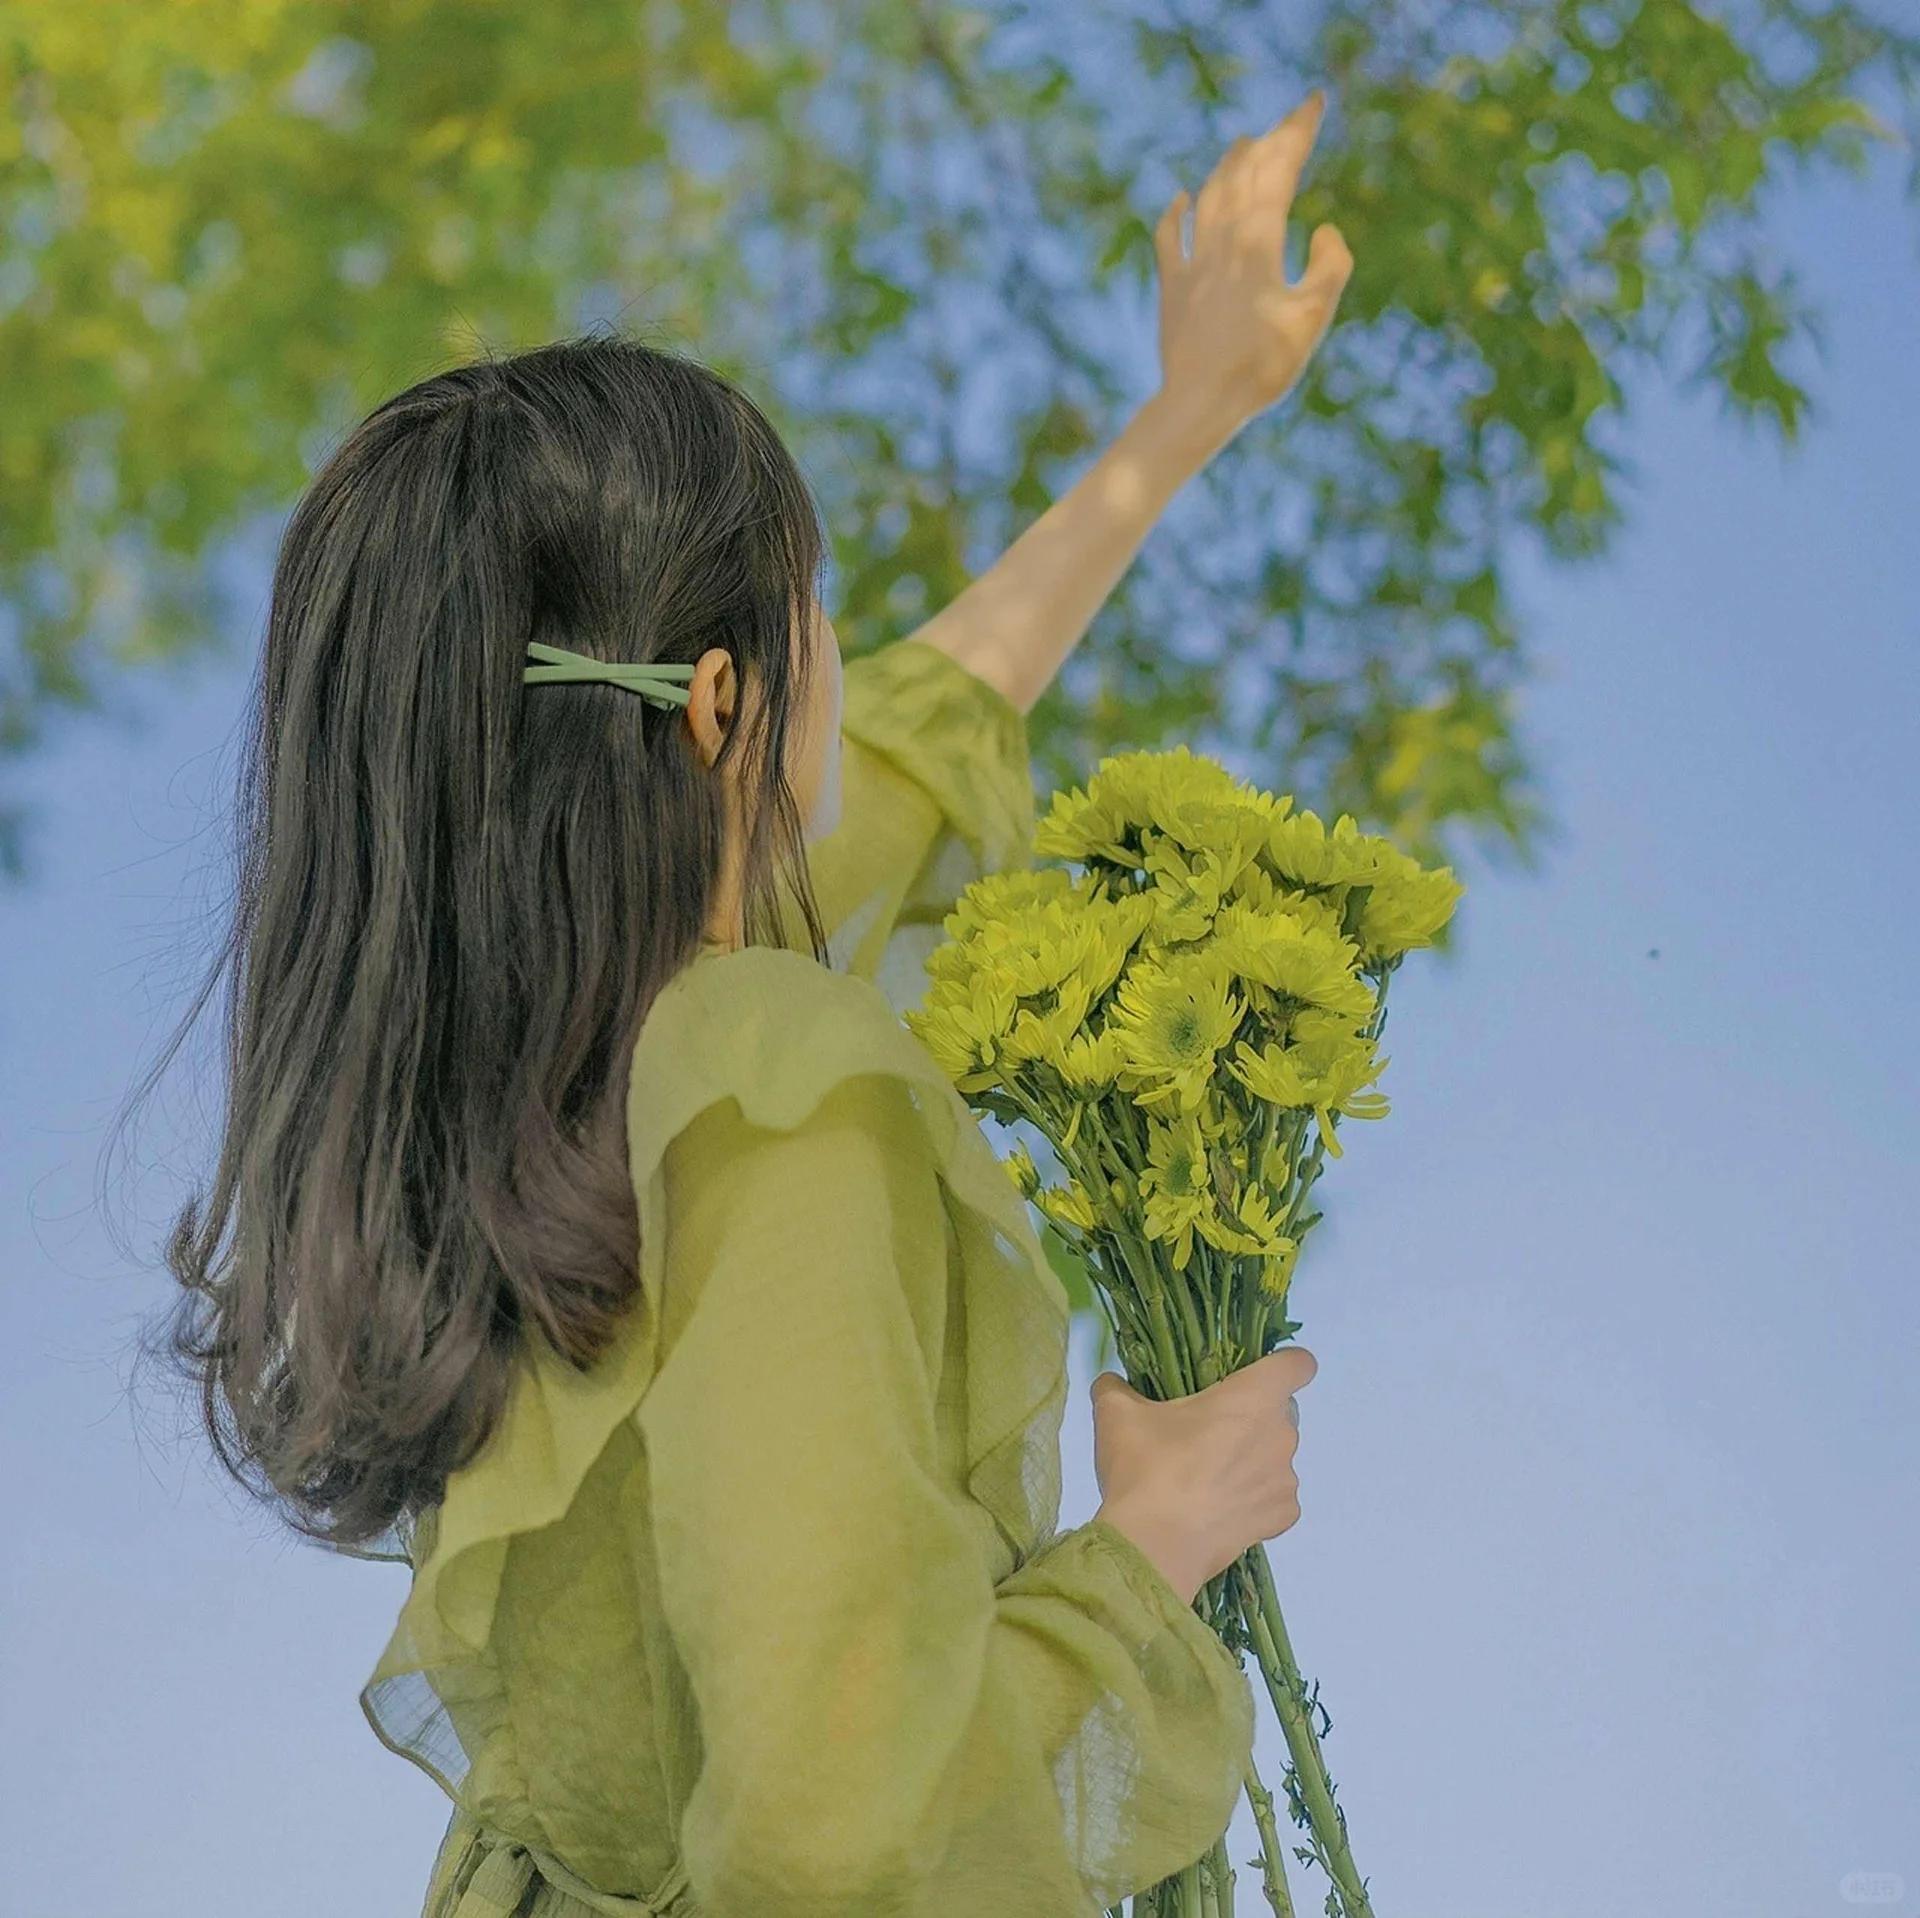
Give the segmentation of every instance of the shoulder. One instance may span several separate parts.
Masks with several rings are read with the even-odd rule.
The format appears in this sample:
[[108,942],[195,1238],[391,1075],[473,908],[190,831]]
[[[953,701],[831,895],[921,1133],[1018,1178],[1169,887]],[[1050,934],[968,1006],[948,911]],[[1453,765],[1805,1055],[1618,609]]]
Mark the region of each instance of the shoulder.
[[905,731],[950,725],[958,728],[991,729],[1024,746],[1027,730],[1026,716],[999,688],[940,647],[910,635],[843,660],[844,719]]
[[[826,1128],[890,1181],[921,1178],[928,1168],[978,1232],[979,1258],[1012,1259],[1064,1313],[1066,1299],[1033,1231],[1024,1200],[953,1081],[873,981],[822,966],[809,954],[781,947],[750,947],[700,960],[677,975],[657,995],[632,1051],[626,1110],[628,1156],[636,1202],[642,1292],[657,1307],[663,1291],[670,1149],[706,1115],[719,1121],[704,1128],[706,1143],[810,1132]],[[804,1147],[790,1159],[820,1158]]]
[[[930,1083],[939,1070],[875,986],[788,949],[755,947],[702,959],[672,980],[656,999],[633,1051],[627,1118],[643,1309],[634,1329],[652,1345],[647,1371],[666,1365],[690,1325],[707,1309],[709,1329],[742,1321],[776,1324],[782,1311],[815,1310],[850,1284],[918,1292],[938,1246],[944,1142],[939,1114],[952,1088]],[[706,1306],[717,1283],[722,1295],[717,1319]]]
[[702,1115],[731,1101],[747,1126],[792,1132],[822,1112],[836,1124],[866,1119],[872,1126],[895,1126],[908,1112],[929,1122],[929,1136],[942,1157],[951,1142],[951,1129],[965,1114],[955,1089],[921,1042],[907,1029],[880,988],[860,976],[831,970],[804,953],[779,947],[749,947],[699,960],[675,976],[657,995],[632,1051],[626,1106],[629,1157],[637,1190],[643,1192],[674,1140]]

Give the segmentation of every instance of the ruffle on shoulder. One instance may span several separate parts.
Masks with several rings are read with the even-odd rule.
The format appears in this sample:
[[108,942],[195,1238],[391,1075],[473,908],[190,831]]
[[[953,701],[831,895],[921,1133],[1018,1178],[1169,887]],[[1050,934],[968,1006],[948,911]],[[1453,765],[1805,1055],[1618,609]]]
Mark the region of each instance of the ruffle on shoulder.
[[843,671],[843,731],[925,789],[968,850],[977,872],[993,872],[1029,862],[1036,808],[1030,777],[1027,718],[999,689],[937,647],[909,636],[847,661]]
[[958,1091],[875,985],[785,948],[754,946],[697,958],[657,995],[632,1054],[627,1102],[628,1151],[639,1216],[642,1289],[613,1346],[586,1372],[577,1371],[536,1334],[528,1342],[503,1419],[480,1454],[450,1479],[442,1503],[424,1516],[410,1594],[387,1650],[361,1697],[381,1738],[422,1761],[419,1725],[381,1726],[380,1703],[412,1696],[390,1682],[403,1673],[427,1672],[471,1696],[485,1688],[459,1675],[483,1660],[511,1542],[561,1519],[618,1425],[634,1412],[655,1371],[664,1265],[664,1160],[671,1140],[705,1108],[730,1096],[753,1125],[784,1130],[800,1125],[836,1084],[865,1074],[889,1073],[907,1087],[933,1164],[946,1190],[965,1268],[968,1371],[967,1480],[971,1494],[995,1516],[1018,1565],[1055,1532],[1060,1494],[1058,1440],[1066,1386],[1067,1295],[1043,1253],[1023,1200]]
[[[875,981],[898,1011],[918,1001],[925,991],[924,960],[942,937],[942,923],[963,890],[982,874],[1031,865],[1036,809],[1025,716],[995,685],[932,644],[911,636],[844,660],[840,818],[831,831],[807,847],[812,888],[835,969]],[[804,952],[812,947],[798,900],[783,896],[780,945]]]

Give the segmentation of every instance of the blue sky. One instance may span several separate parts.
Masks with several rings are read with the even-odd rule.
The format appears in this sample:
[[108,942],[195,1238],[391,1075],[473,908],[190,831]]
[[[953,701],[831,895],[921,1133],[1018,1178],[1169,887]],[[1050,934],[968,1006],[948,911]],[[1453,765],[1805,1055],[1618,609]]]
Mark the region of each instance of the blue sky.
[[[1920,1676],[1915,1244],[1914,760],[1920,704],[1920,365],[1914,216],[1892,155],[1865,182],[1808,182],[1776,193],[1771,230],[1829,316],[1809,435],[1793,452],[1655,384],[1634,393],[1632,522],[1605,563],[1519,575],[1542,670],[1527,707],[1565,830],[1535,875],[1466,860],[1458,962],[1415,955],[1394,981],[1385,1124],[1350,1125],[1293,1298],[1322,1370],[1303,1398],[1302,1521],[1270,1548],[1296,1646],[1334,1716],[1327,1754],[1384,1918],[1846,1918],[1875,1877],[1885,1918],[1920,1914]],[[120,717],[69,724],[27,771],[37,877],[0,898],[0,1432],[14,1467],[0,1652],[0,1831],[19,1918],[414,1915],[446,1809],[430,1781],[374,1742],[354,1699],[403,1595],[405,1572],[314,1552],[240,1503],[152,1401],[141,1421],[124,1396],[125,1342],[169,1282],[125,1269],[94,1210],[101,1127],[182,1006],[222,848],[217,812],[263,603],[229,660],[130,689]],[[133,1227],[149,1241],[210,1115],[180,1077],[142,1145]],[[1067,1525],[1096,1504],[1081,1349],[1064,1434]],[[1263,1725],[1262,1771],[1277,1786],[1283,1746]],[[1243,1866],[1257,1847],[1243,1812],[1231,1848]],[[1263,1908],[1249,1868],[1239,1909]]]

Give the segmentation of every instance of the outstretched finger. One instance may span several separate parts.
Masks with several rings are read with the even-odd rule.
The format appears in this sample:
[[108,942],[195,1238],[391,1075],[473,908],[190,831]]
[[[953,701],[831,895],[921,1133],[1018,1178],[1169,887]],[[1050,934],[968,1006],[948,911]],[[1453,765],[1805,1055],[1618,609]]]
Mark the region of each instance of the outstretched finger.
[[1244,192],[1244,170],[1255,143],[1249,136],[1238,136],[1231,142],[1200,189],[1195,206],[1195,237],[1197,246],[1201,232],[1219,222],[1233,217]]
[[1263,215],[1282,227],[1325,114],[1325,90],[1316,88],[1306,99],[1260,139],[1254,163],[1259,204]]

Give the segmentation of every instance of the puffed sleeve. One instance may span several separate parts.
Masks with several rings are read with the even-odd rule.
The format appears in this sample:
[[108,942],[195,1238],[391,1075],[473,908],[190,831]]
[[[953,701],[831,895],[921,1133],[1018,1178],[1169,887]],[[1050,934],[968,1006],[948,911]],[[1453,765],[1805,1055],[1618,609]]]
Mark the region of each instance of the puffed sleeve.
[[[841,746],[841,816],[834,830],[809,847],[809,871],[836,967],[876,983],[898,1011],[919,1000],[926,987],[921,961],[942,936],[940,924],[968,883],[982,874],[1031,865],[1035,812],[1026,717],[999,690],[938,648],[909,637],[844,662]],[[798,945],[799,915],[789,914],[787,943]]]
[[1253,1738],[1253,1697],[1236,1659],[1134,1544],[1103,1519],[1057,1534],[997,1585],[965,1487],[939,1468],[934,1410],[945,1293],[939,1189],[903,1085],[877,1072],[841,1080],[793,1127],[755,1128],[728,1099],[681,1132],[671,1155],[661,1367],[633,1413],[645,1442],[662,1613],[698,1709],[701,1756],[680,1825],[681,1854],[702,1908],[720,1918],[911,1918],[965,1910],[1041,1918],[1093,1913],[1193,1862],[1227,1828]]

